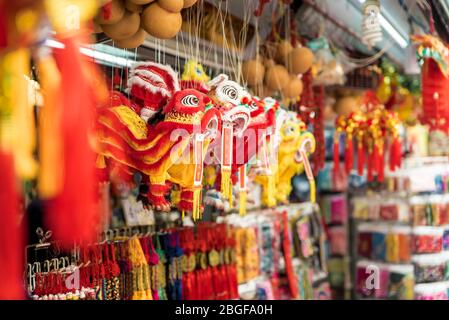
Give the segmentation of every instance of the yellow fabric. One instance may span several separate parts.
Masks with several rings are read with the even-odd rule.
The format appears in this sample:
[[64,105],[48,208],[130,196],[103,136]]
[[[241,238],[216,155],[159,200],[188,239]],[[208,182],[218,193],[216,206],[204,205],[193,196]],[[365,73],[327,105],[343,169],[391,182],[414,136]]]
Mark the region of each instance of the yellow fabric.
[[15,166],[19,177],[25,179],[31,179],[36,176],[38,167],[33,155],[35,147],[36,139],[34,116],[34,102],[29,100],[29,84],[25,76],[29,74],[30,70],[30,53],[28,49],[20,49],[0,55],[0,77],[1,81],[0,96],[0,113],[2,117],[0,125],[0,144],[3,149],[14,153]]
[[[263,188],[262,195],[262,203],[268,207],[274,207],[277,202],[283,203],[287,202],[289,196],[292,191],[291,179],[296,175],[304,172],[304,164],[297,161],[297,155],[306,140],[310,140],[312,143],[307,155],[315,151],[315,141],[313,135],[308,132],[303,131],[303,125],[300,121],[295,119],[286,121],[280,128],[278,133],[281,139],[278,151],[278,164],[271,164],[271,169],[274,176],[257,176],[255,182],[261,184]],[[313,180],[310,185],[311,191],[311,201],[316,200],[316,187]]]
[[146,138],[148,134],[147,125],[143,119],[139,116],[133,110],[126,106],[119,106],[110,109],[114,112],[119,120],[128,127],[128,128],[137,139],[142,139]]
[[182,80],[198,81],[201,82],[206,83],[210,81],[210,78],[204,70],[202,65],[196,61],[194,60],[188,60],[184,66],[184,68],[182,76]]
[[[164,135],[161,134],[155,137],[154,138],[153,140],[149,141],[145,144],[141,143],[137,143],[130,139],[129,138],[127,134],[124,132],[121,131],[117,132],[124,141],[134,149],[134,150],[139,151],[147,150],[154,147],[157,143]],[[102,116],[99,117],[99,122],[106,126],[107,127],[113,130],[116,130],[108,117]],[[102,141],[112,143],[111,140],[100,131],[99,133],[102,140]],[[123,122],[126,118],[122,118]],[[143,133],[138,133],[139,136]],[[138,117],[137,113],[135,115]],[[126,123],[123,124],[127,125]]]
[[[180,143],[179,154],[178,154],[172,158],[176,160],[176,163],[168,162],[167,171],[168,175],[167,179],[172,182],[178,184],[182,188],[186,188],[188,189],[193,188],[194,180],[195,169],[194,156],[194,151],[192,146],[189,140],[183,139],[186,141]],[[206,154],[208,147],[210,143],[210,139],[206,139],[203,144],[203,154]],[[185,147],[189,146],[188,153]],[[172,150],[173,154],[177,151]],[[185,142],[186,145],[182,144]]]
[[37,67],[39,74],[41,87],[44,98],[44,105],[39,112],[39,129],[40,161],[40,167],[38,181],[38,187],[40,195],[45,198],[50,198],[58,194],[62,187],[62,177],[61,170],[54,170],[60,166],[63,157],[60,133],[61,110],[59,98],[59,90],[61,82],[61,78],[56,63],[52,57],[45,57],[38,62]]
[[245,216],[247,211],[246,211],[247,193],[246,191],[240,191],[239,194],[239,212],[240,216]]

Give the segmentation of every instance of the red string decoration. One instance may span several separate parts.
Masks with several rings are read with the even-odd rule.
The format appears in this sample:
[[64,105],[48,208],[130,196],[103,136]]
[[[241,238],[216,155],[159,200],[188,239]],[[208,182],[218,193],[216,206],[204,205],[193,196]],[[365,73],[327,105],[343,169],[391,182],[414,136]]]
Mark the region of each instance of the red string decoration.
[[0,150],[0,169],[2,176],[0,186],[0,202],[2,207],[1,212],[0,235],[0,300],[7,299],[13,300],[24,298],[22,272],[24,263],[23,258],[23,231],[20,225],[19,195],[16,189],[17,184],[14,167],[13,156]]

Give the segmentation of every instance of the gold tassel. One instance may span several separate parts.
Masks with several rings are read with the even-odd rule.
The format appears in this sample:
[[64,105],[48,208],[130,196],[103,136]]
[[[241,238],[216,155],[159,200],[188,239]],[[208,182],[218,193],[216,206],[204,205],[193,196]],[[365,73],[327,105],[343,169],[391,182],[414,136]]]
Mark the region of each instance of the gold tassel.
[[239,212],[240,216],[245,216],[247,212],[246,207],[247,198],[247,194],[246,190],[241,190],[239,193]]
[[201,204],[201,188],[198,188],[193,191],[193,209],[192,216],[194,221],[196,221],[200,219],[201,218],[200,214]]
[[232,183],[230,182],[228,186],[230,187],[228,187],[229,189],[228,191],[229,195],[229,201],[230,209],[233,209],[233,196],[232,187]]
[[316,184],[314,179],[310,180],[309,179],[310,187],[310,199],[311,203],[316,203]]
[[97,158],[96,163],[96,167],[100,169],[102,169],[106,168],[106,164],[105,157],[102,155],[98,155]]
[[275,183],[275,178],[273,173],[269,175],[268,174],[267,181],[267,205],[268,207],[272,207],[276,206],[275,189],[276,188]]
[[230,199],[232,196],[232,188],[231,175],[231,171],[229,170],[222,170],[221,175],[221,191],[223,195],[226,199]]

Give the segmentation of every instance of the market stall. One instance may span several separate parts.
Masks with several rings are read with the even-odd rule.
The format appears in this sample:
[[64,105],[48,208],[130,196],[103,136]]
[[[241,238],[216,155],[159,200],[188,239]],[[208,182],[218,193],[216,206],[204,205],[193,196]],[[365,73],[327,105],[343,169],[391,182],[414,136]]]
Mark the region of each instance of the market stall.
[[[80,0],[0,1],[0,238],[0,298],[40,300],[220,300],[449,299],[448,193],[449,53],[441,23],[449,20],[440,7],[426,1],[309,1],[271,0],[249,1],[184,0]],[[350,11],[355,17],[350,21],[344,18]]]

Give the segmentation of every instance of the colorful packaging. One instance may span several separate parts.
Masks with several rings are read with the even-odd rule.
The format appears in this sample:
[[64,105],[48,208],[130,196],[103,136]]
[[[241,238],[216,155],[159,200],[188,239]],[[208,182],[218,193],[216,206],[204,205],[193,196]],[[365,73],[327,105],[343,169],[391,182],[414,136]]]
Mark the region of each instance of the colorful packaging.
[[437,253],[442,251],[442,247],[444,228],[438,227],[414,227],[412,233],[412,249],[414,253]]

